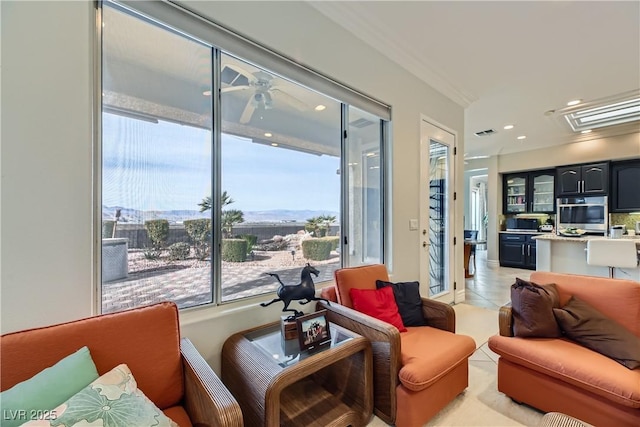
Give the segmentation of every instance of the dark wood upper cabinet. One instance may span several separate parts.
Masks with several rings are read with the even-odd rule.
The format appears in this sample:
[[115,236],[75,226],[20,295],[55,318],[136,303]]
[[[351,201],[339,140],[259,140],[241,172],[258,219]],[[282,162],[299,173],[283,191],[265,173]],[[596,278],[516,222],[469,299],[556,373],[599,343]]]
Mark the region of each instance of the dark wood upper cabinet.
[[507,174],[503,175],[503,214],[530,213],[555,213],[554,183],[555,177],[555,171],[551,169],[527,172]]
[[575,195],[605,195],[608,193],[609,179],[609,164],[606,162],[599,163],[559,167],[556,169],[557,173],[557,186],[556,197]]
[[629,212],[640,211],[640,158],[628,161],[611,163],[611,189],[609,205],[611,212]]

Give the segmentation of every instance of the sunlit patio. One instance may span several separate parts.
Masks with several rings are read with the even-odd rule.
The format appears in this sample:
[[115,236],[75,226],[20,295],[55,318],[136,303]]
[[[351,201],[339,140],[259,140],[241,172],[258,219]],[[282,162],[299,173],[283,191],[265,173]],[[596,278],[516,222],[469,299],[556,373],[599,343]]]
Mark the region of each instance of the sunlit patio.
[[[191,307],[208,303],[212,300],[211,270],[209,261],[199,263],[194,267],[179,265],[169,265],[154,270],[129,273],[126,278],[104,283],[102,287],[102,313],[119,311],[128,308],[169,300],[176,302],[180,308]],[[222,301],[226,302],[274,291],[278,288],[279,284],[275,278],[265,273],[277,273],[285,285],[294,285],[300,283],[300,276],[305,260],[298,257],[296,266],[273,267],[259,262],[241,263],[225,263],[222,270]],[[339,267],[339,259],[337,255],[329,260],[322,262],[309,262],[320,271],[319,276],[313,278],[315,283],[332,280],[334,271]],[[290,251],[282,251],[288,255]]]

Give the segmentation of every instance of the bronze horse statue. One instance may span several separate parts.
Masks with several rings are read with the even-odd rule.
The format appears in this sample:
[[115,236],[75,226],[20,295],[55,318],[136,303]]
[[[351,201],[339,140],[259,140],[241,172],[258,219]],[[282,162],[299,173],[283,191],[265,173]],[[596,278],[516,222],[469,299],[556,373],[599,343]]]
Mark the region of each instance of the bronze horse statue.
[[278,274],[272,273],[265,273],[277,279],[280,285],[276,293],[278,297],[267,303],[259,304],[264,307],[281,300],[284,304],[283,312],[287,311],[295,313],[288,317],[287,320],[291,320],[304,314],[303,312],[294,309],[288,308],[291,301],[296,300],[301,304],[306,304],[312,301],[316,301],[321,300],[330,303],[326,299],[316,297],[314,284],[311,273],[318,277],[319,271],[308,263],[301,271],[301,282],[296,285],[285,285],[280,279]]

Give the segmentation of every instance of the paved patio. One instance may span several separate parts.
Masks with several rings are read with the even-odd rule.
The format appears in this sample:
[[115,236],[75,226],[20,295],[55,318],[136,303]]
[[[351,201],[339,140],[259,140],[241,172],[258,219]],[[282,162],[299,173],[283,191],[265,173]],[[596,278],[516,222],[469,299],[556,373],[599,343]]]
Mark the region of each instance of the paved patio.
[[[212,299],[210,280],[211,270],[206,268],[174,268],[142,273],[132,273],[125,279],[104,283],[102,287],[102,312],[107,313],[168,300],[174,301],[180,308],[189,307],[210,303]],[[222,275],[222,301],[224,302],[275,291],[279,285],[275,278],[265,274],[266,271],[277,274],[286,285],[300,283],[301,266],[278,269],[267,269],[263,266],[245,266],[238,263],[238,267],[224,269]],[[315,283],[332,280],[334,271],[340,266],[338,260],[334,263],[316,266],[320,273],[318,277],[313,277]]]

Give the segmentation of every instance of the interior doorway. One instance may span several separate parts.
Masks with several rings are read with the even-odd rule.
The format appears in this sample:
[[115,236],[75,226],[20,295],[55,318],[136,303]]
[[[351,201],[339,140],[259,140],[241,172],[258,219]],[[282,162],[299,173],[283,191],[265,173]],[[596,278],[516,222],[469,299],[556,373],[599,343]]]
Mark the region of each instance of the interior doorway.
[[488,174],[483,173],[476,175],[469,176],[469,208],[468,215],[469,223],[465,225],[465,229],[478,230],[477,240],[486,242],[487,238],[488,216],[487,196],[488,196],[487,190]]

